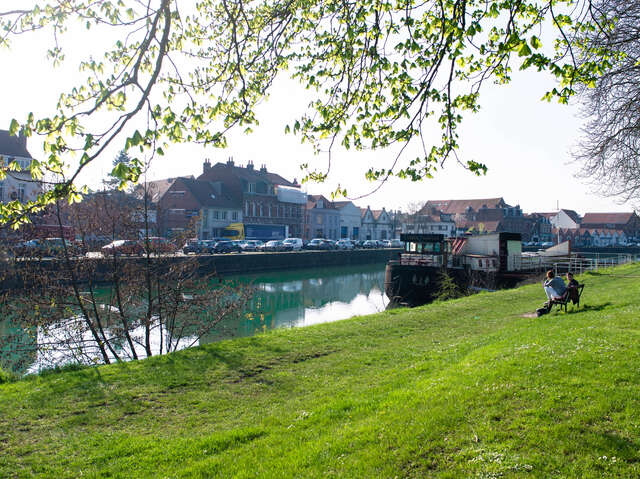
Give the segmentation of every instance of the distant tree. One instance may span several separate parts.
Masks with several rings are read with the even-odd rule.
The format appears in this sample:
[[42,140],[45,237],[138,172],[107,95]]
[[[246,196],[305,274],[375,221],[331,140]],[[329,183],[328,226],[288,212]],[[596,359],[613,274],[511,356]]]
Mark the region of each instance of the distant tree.
[[[34,249],[27,252],[15,251],[6,259],[0,282],[0,363],[22,372],[36,361],[42,367],[71,363],[93,364],[132,360],[170,352],[195,345],[221,323],[241,315],[253,293],[251,286],[222,281],[213,269],[206,274],[196,257],[179,257],[165,254],[149,241],[148,231],[139,241],[140,233],[149,223],[142,219],[145,211],[144,202],[115,189],[90,195],[83,203],[72,205],[57,201],[54,214],[61,228],[63,223],[72,225],[80,242],[72,244],[62,243],[63,248],[52,251]],[[129,251],[100,250],[100,246],[113,239],[138,240]],[[83,254],[90,251],[89,259]]]
[[128,154],[125,150],[121,150],[117,156],[113,161],[112,165],[112,169],[107,178],[103,180],[103,183],[107,189],[127,188],[131,191],[131,184],[121,179],[123,175],[122,171],[127,170],[133,167],[134,163],[133,159]]
[[607,66],[591,88],[583,88],[580,97],[584,104],[583,110],[588,121],[584,129],[584,137],[576,156],[582,166],[581,176],[590,180],[600,193],[616,197],[623,201],[632,200],[638,202],[640,196],[640,3],[636,1],[610,0],[599,0],[593,4],[600,14],[598,27],[588,31],[580,44],[583,52],[582,63],[596,62],[601,58],[607,58]]
[[[456,151],[463,113],[478,111],[481,88],[486,82],[509,83],[513,66],[548,71],[560,82],[547,96],[565,102],[574,94],[576,82],[592,82],[610,58],[594,56],[591,62],[577,63],[574,42],[597,25],[601,15],[589,0],[451,0],[422,2],[414,0],[202,0],[196,3],[173,0],[122,0],[35,1],[27,8],[22,0],[16,0],[0,13],[0,47],[26,39],[32,30],[51,30],[53,42],[45,47],[54,66],[67,60],[58,38],[72,27],[85,26],[88,39],[96,28],[114,44],[100,55],[93,51],[80,65],[79,83],[59,96],[55,114],[43,118],[30,113],[23,121],[12,120],[10,132],[43,137],[46,158],[31,165],[34,178],[47,170],[60,174],[61,181],[35,203],[0,205],[0,220],[21,217],[61,198],[80,200],[78,174],[112,146],[163,156],[167,143],[197,143],[225,147],[227,131],[237,126],[248,131],[259,121],[256,110],[278,76],[288,75],[313,92],[311,100],[285,128],[324,152],[337,144],[357,150],[396,147],[388,163],[370,166],[364,177],[383,182],[392,175],[416,181],[431,176]],[[135,157],[130,165],[113,171],[119,180],[136,182],[143,168]],[[322,181],[328,172],[304,162],[308,179]],[[481,175],[487,167],[476,161],[457,159],[470,170]],[[551,48],[544,48],[540,36],[543,27],[550,27]],[[411,141],[421,148],[417,157],[402,156]],[[76,166],[70,167],[73,158],[80,158]]]

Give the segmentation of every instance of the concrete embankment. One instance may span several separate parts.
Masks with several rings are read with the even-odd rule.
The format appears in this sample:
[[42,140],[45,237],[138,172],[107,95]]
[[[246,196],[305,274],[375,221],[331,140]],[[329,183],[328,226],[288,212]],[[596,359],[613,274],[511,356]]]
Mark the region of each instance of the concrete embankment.
[[[203,275],[215,273],[220,275],[239,274],[330,266],[342,266],[385,262],[398,256],[400,249],[376,249],[370,250],[335,251],[304,251],[292,252],[201,255],[195,256],[173,255],[150,258],[154,267],[159,267],[160,271],[181,262],[193,261],[197,263],[199,273]],[[38,260],[19,260],[14,262],[5,270],[0,283],[0,289],[9,290],[23,287],[31,283],[35,276],[51,274],[67,270],[63,259],[49,258]],[[87,281],[89,273],[93,282],[109,282],[114,268],[114,258],[93,257],[95,258],[75,258],[70,261],[76,277],[79,281]],[[143,269],[147,260],[145,257],[117,257],[119,267],[136,265]]]

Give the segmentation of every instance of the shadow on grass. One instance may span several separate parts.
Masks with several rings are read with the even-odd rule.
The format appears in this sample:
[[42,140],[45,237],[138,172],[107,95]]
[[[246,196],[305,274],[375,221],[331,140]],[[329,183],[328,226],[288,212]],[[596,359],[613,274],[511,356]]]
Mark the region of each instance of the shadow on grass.
[[572,307],[570,305],[567,311],[566,314],[575,314],[584,312],[595,311],[601,311],[612,305],[614,303],[608,302],[595,305],[588,305],[584,304],[579,307]]

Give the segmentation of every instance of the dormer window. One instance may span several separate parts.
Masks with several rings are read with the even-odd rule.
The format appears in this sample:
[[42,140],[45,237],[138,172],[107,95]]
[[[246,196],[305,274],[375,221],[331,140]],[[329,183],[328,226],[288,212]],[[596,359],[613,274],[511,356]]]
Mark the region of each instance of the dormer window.
[[256,191],[256,184],[254,183],[248,183],[248,192],[251,193],[255,193]]

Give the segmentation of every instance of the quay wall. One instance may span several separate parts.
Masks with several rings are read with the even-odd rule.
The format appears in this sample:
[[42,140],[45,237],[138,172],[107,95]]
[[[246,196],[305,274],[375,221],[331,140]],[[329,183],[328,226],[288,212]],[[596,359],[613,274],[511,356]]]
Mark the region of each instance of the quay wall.
[[[371,249],[373,250],[304,251],[267,253],[239,253],[189,256],[181,255],[166,255],[150,258],[154,266],[161,270],[184,261],[197,261],[199,274],[206,275],[216,273],[221,276],[309,268],[316,268],[328,266],[343,266],[363,264],[382,263],[397,258],[402,249]],[[19,260],[8,264],[0,278],[0,291],[22,288],[37,280],[38,276],[55,273],[65,269],[64,260],[57,257],[37,260]],[[73,258],[75,275],[79,281],[84,282],[89,280],[88,272],[91,271],[91,280],[96,283],[109,282],[114,265],[114,258],[93,257]],[[125,268],[133,266],[144,267],[147,259],[143,257],[123,257],[117,259],[119,267]]]

